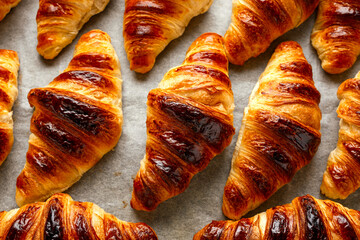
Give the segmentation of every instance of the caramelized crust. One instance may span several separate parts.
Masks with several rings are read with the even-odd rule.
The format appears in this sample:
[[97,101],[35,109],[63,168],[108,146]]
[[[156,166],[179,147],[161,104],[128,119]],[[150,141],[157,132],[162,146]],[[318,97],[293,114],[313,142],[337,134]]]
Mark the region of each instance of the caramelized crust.
[[110,0],[78,0],[74,1],[70,0],[39,0],[39,7],[36,18],[37,22],[38,40],[37,51],[46,59],[53,59],[60,53],[62,49],[72,42],[84,24],[93,16],[103,11]]
[[99,30],[94,30],[80,37],[74,56],[67,69],[46,87],[32,89],[28,95],[29,104],[35,108],[31,122],[31,134],[29,142],[29,149],[27,153],[27,160],[24,168],[17,180],[16,200],[19,206],[29,203],[45,200],[54,193],[64,191],[80,179],[81,175],[92,167],[109,151],[114,148],[120,138],[123,118],[121,107],[121,82],[120,65],[116,54],[110,42],[110,37],[105,33]]
[[312,44],[317,51],[319,57],[322,62],[322,66],[325,71],[332,74],[339,74],[351,68],[360,53],[360,2],[357,0],[320,0],[319,10],[316,22],[311,36]]
[[237,65],[243,65],[245,61],[252,57],[256,57],[265,51],[270,45],[272,41],[284,34],[290,30],[297,27],[301,24],[313,13],[320,0],[237,0],[233,0],[233,5],[231,23],[225,35],[225,42],[226,52],[230,62]]
[[360,186],[360,110],[359,106],[360,100],[360,72],[355,78],[347,80],[341,84],[338,90],[338,98],[340,99],[340,103],[337,112],[340,119],[340,124],[339,137],[336,149],[331,152],[328,159],[327,169],[324,174],[320,191],[328,197],[344,199],[357,190]]
[[0,0],[0,21],[3,20],[5,16],[9,13],[11,9],[19,4],[21,0]]
[[309,240],[322,240],[333,239],[352,240],[360,238],[360,212],[355,210],[349,209],[337,203],[327,200],[320,200],[308,195],[296,198],[289,204],[272,208],[251,218],[244,218],[238,221],[214,221],[194,235],[194,240],[236,240],[240,239],[273,240],[308,239]]
[[321,113],[318,105],[320,101],[320,94],[315,87],[313,82],[311,65],[307,62],[302,52],[301,46],[295,42],[284,42],[277,47],[264,72],[261,76],[250,97],[248,105],[245,109],[241,128],[232,161],[232,167],[224,190],[223,203],[223,211],[226,216],[232,219],[238,219],[249,211],[254,209],[266,200],[280,188],[291,180],[297,171],[309,163],[316,152],[320,141],[320,127]]
[[89,202],[79,202],[73,201],[69,195],[59,193],[54,195],[45,202],[40,202],[33,204],[28,204],[18,209],[0,213],[0,239],[5,240],[35,239],[44,240],[53,240],[68,239],[81,240],[79,239],[114,240],[118,239],[125,240],[131,240],[135,239],[142,240],[157,240],[156,234],[153,229],[144,223],[131,223],[122,221],[110,214],[105,212],[101,208],[94,204]]
[[19,67],[19,60],[18,56],[16,52],[11,50],[4,50],[0,49],[0,165],[4,162],[11,150],[13,143],[14,139],[13,134],[13,129],[12,108],[18,94],[17,84],[17,80]]
[[123,28],[123,33],[127,55],[130,62],[130,69],[140,73],[145,73],[149,71],[153,68],[156,58],[171,41],[181,36],[192,18],[207,11],[214,0],[125,0],[125,8]]
[[149,211],[154,210],[160,203],[185,191],[194,175],[206,168],[212,158],[223,151],[230,143],[234,134],[233,119],[234,100],[228,73],[228,63],[225,53],[222,37],[214,33],[207,33],[202,35],[190,46],[183,64],[170,70],[164,77],[157,88],[150,91],[147,103],[147,131],[146,154],[141,163],[140,169],[134,181],[134,187],[132,196],[131,205],[134,209]]

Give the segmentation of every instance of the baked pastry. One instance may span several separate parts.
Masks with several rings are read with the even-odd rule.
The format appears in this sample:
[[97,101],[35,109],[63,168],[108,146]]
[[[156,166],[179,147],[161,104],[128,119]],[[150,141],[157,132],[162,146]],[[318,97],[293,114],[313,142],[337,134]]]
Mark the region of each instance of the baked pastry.
[[256,57],[265,51],[270,45],[272,41],[284,34],[290,30],[297,27],[301,24],[313,13],[320,0],[245,0],[241,1],[237,0],[233,0],[231,23],[225,35],[225,45],[228,58],[231,63],[238,65],[243,65],[245,61],[252,57]]
[[277,47],[264,72],[261,76],[250,97],[248,106],[244,109],[244,115],[232,161],[232,167],[224,190],[223,203],[223,211],[226,216],[232,219],[238,219],[249,211],[256,208],[265,201],[281,187],[289,182],[298,170],[308,164],[316,152],[320,141],[320,127],[321,113],[318,105],[320,101],[320,94],[315,87],[313,82],[311,65],[307,62],[303,54],[301,46],[295,42],[289,41],[281,44]]
[[114,216],[106,212],[94,203],[73,201],[69,195],[60,193],[54,195],[45,202],[40,202],[26,205],[18,209],[14,209],[8,212],[0,212],[0,239],[47,239],[78,239],[101,240],[119,239],[130,240],[134,239],[145,240],[156,240],[157,236],[153,229],[144,223],[132,223],[121,221]]
[[0,49],[0,165],[2,164],[10,152],[14,141],[13,133],[13,129],[12,108],[18,94],[17,84],[17,80],[19,67],[19,59],[17,54],[15,51],[9,50]]
[[126,53],[130,63],[130,69],[140,73],[145,73],[149,71],[153,68],[156,58],[171,41],[181,36],[192,18],[206,12],[211,6],[213,0],[183,0],[179,1],[173,0],[125,0],[125,9],[123,27],[123,33]]
[[11,9],[19,4],[21,0],[0,0],[0,21],[3,20],[5,16],[9,13]]
[[118,58],[107,34],[99,30],[93,30],[81,37],[75,51],[74,56],[66,70],[52,81],[47,87],[32,89],[28,95],[29,104],[35,108],[31,122],[31,132],[25,166],[17,180],[16,201],[19,206],[29,203],[45,200],[53,194],[64,191],[81,178],[80,177],[100,160],[102,156],[114,148],[120,138],[123,119],[121,107],[121,87],[122,83]]
[[317,19],[311,36],[312,44],[316,50],[322,62],[322,66],[325,71],[332,74],[338,74],[343,72],[350,68],[355,62],[360,53],[360,20],[359,16],[360,12],[360,2],[357,0],[320,0],[319,9]]
[[359,105],[360,97],[360,71],[355,78],[347,80],[341,84],[338,90],[338,98],[340,99],[340,103],[337,112],[340,119],[340,124],[339,137],[336,149],[332,151],[329,157],[327,167],[323,177],[323,181],[321,187],[321,192],[331,198],[339,198],[344,199],[346,198],[360,187],[360,118],[359,113],[360,109]]
[[194,175],[206,168],[212,158],[223,151],[230,143],[234,134],[233,119],[234,100],[228,73],[228,63],[223,45],[223,38],[215,33],[207,33],[202,35],[190,46],[183,64],[168,71],[157,88],[149,91],[147,105],[147,130],[146,153],[134,182],[131,205],[134,209],[147,211],[154,210],[160,203],[185,191]]
[[193,240],[220,240],[251,239],[257,240],[280,239],[322,240],[329,239],[354,240],[360,238],[360,211],[349,209],[338,203],[327,200],[320,200],[308,195],[296,198],[289,204],[272,208],[251,218],[243,219],[239,221],[214,221],[201,230],[194,236]]
[[77,1],[69,0],[39,0],[39,9],[36,16],[38,36],[37,35],[38,40],[37,51],[41,55],[46,59],[54,59],[62,50],[64,48],[73,41],[84,24],[93,16],[103,11],[109,2],[109,0],[75,0]]

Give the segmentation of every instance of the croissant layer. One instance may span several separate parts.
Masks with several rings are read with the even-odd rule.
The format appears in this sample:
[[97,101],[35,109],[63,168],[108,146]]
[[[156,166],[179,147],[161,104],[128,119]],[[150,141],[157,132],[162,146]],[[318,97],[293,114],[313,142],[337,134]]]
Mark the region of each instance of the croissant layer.
[[93,30],[81,37],[77,45],[74,56],[67,69],[50,83],[47,87],[32,89],[27,96],[31,106],[35,107],[30,128],[32,133],[29,140],[29,149],[26,156],[27,161],[23,170],[17,180],[17,186],[16,199],[19,206],[29,203],[44,200],[54,193],[63,191],[80,179],[81,175],[87,171],[99,161],[103,155],[115,147],[120,137],[122,125],[121,94],[121,84],[120,65],[116,54],[110,42],[110,37],[105,33],[99,30]]
[[4,19],[6,15],[10,12],[11,8],[15,7],[16,6],[20,3],[21,0],[0,0],[0,21]]
[[223,211],[226,216],[232,219],[238,219],[249,211],[255,208],[265,201],[281,187],[290,181],[297,171],[310,162],[317,150],[320,140],[320,127],[321,113],[319,108],[320,94],[315,87],[313,82],[311,65],[307,62],[302,52],[301,46],[295,42],[284,42],[277,47],[264,72],[261,76],[250,97],[249,103],[245,110],[239,135],[232,161],[232,167],[224,190],[223,203]]
[[352,67],[360,53],[360,17],[360,2],[356,0],[321,0],[320,2],[318,14],[316,22],[311,36],[312,44],[316,50],[322,63],[322,66],[325,71],[332,74],[338,74],[343,72]]
[[98,206],[89,202],[81,202],[73,201],[69,195],[60,193],[54,195],[45,202],[40,202],[32,204],[28,204],[18,209],[14,209],[8,212],[0,212],[0,240],[13,239],[11,240],[30,239],[45,240],[70,239],[107,240],[114,240],[118,239],[125,240],[131,240],[135,239],[144,240],[156,240],[157,236],[153,229],[144,223],[132,223],[121,221],[114,216],[106,212]]
[[243,65],[249,58],[258,56],[262,53],[270,46],[271,42],[290,30],[297,27],[302,23],[313,13],[320,0],[245,0],[241,1],[237,0],[233,0],[231,23],[225,35],[225,45],[228,58],[231,63],[238,65]]
[[213,33],[202,34],[192,45],[187,52],[186,58],[183,64],[170,70],[164,77],[157,88],[150,91],[147,103],[147,131],[146,154],[141,163],[140,169],[135,179],[131,203],[132,207],[138,210],[154,210],[160,203],[185,191],[194,175],[206,168],[212,158],[223,151],[230,143],[234,133],[233,120],[233,113],[234,103],[231,85],[228,75],[228,63],[223,45],[223,37]]
[[297,239],[318,240],[334,239],[351,240],[360,239],[360,212],[355,210],[349,209],[337,203],[327,200],[320,200],[308,195],[296,198],[289,204],[272,208],[251,218],[242,219],[238,221],[214,221],[202,229],[194,236],[194,240],[236,240],[240,239],[263,240]]
[[109,2],[109,0],[79,0],[75,1],[69,0],[39,0],[39,7],[36,18],[37,23],[38,39],[37,51],[46,59],[53,59],[60,53],[62,49],[72,42],[84,24],[93,16],[103,11]]
[[0,165],[4,162],[11,150],[14,140],[13,134],[13,130],[12,107],[17,97],[18,93],[17,85],[17,81],[19,66],[19,60],[18,56],[16,52],[11,50],[0,49]]
[[346,198],[360,187],[360,123],[360,119],[358,115],[359,110],[360,92],[360,71],[355,78],[349,79],[342,83],[338,89],[338,98],[340,99],[340,103],[337,112],[340,119],[340,124],[339,137],[336,149],[330,153],[326,170],[324,174],[321,189],[322,193],[331,198],[339,198],[344,199]]
[[130,69],[140,73],[145,73],[151,70],[155,63],[156,58],[171,41],[181,36],[192,18],[207,11],[214,0],[149,0],[125,0],[125,7],[123,33],[127,55],[130,62]]

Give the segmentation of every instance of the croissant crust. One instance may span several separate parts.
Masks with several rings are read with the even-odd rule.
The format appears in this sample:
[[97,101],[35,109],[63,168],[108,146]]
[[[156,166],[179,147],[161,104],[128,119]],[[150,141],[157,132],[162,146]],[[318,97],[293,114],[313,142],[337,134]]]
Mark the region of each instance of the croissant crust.
[[318,14],[314,28],[311,36],[312,44],[317,51],[319,57],[322,62],[322,66],[325,71],[332,74],[338,74],[343,72],[350,68],[355,62],[360,53],[360,17],[360,2],[357,0],[321,0],[320,2]]
[[10,152],[14,141],[13,132],[13,125],[12,112],[11,110],[15,100],[16,100],[18,93],[17,85],[17,81],[19,66],[19,59],[17,54],[15,51],[9,50],[0,49],[0,165],[2,164]]
[[237,0],[233,0],[231,23],[225,35],[225,45],[228,58],[231,63],[238,65],[243,65],[249,58],[258,56],[262,53],[270,46],[271,42],[290,30],[297,27],[302,23],[313,13],[320,0],[245,0],[241,1]]
[[16,6],[20,3],[21,0],[0,0],[0,21],[4,19],[6,15],[10,12],[11,8],[15,7]]
[[132,223],[121,221],[114,216],[106,212],[98,206],[89,202],[81,202],[73,201],[69,195],[60,193],[54,195],[45,202],[40,202],[26,205],[18,209],[15,209],[8,212],[0,212],[0,239],[37,239],[41,240],[56,239],[88,239],[105,240],[116,239],[131,240],[135,239],[152,240],[157,240],[156,234],[151,227],[143,223]]
[[331,198],[339,198],[344,199],[346,198],[360,187],[360,120],[359,113],[360,109],[359,105],[360,97],[360,72],[355,78],[347,80],[341,84],[338,90],[338,98],[340,99],[340,103],[337,112],[340,119],[340,124],[339,137],[336,149],[329,155],[327,167],[323,177],[323,181],[321,187],[321,192]]
[[120,67],[116,53],[110,42],[110,37],[105,33],[99,30],[93,30],[81,37],[77,45],[74,56],[67,69],[50,83],[47,87],[32,89],[27,96],[31,106],[35,107],[30,128],[32,133],[29,140],[29,149],[26,156],[26,165],[17,180],[16,200],[19,206],[28,203],[44,200],[54,193],[63,191],[79,180],[82,175],[99,161],[103,155],[114,148],[120,138],[123,118],[121,107],[121,82]]
[[62,49],[72,42],[84,24],[93,16],[103,11],[109,2],[109,0],[75,0],[77,1],[69,0],[39,0],[39,7],[36,18],[38,35],[37,34],[38,42],[37,49],[38,53],[46,59],[54,59],[62,50]]
[[308,195],[296,198],[289,204],[272,208],[251,218],[242,219],[239,221],[214,221],[195,234],[193,240],[225,240],[250,239],[263,240],[298,239],[318,240],[333,239],[351,240],[360,238],[360,212],[355,210],[349,209],[337,203],[327,200],[320,200]]
[[187,52],[186,58],[183,64],[170,70],[164,77],[157,89],[151,90],[148,96],[147,108],[147,131],[146,154],[141,163],[140,169],[134,181],[134,186],[131,203],[132,208],[149,211],[154,209],[162,202],[183,192],[188,186],[192,177],[206,167],[212,158],[223,151],[230,143],[234,133],[233,120],[233,95],[228,74],[228,64],[225,54],[222,37],[213,33],[202,34],[192,45]]
[[140,73],[146,73],[152,69],[155,63],[156,58],[171,41],[181,36],[192,18],[207,11],[212,4],[213,0],[129,0],[125,0],[125,8],[123,28],[123,32],[125,47],[130,64],[130,69]]
[[224,190],[223,203],[223,211],[226,216],[232,219],[238,219],[249,211],[255,208],[265,201],[280,188],[291,180],[297,171],[309,163],[316,152],[320,142],[320,127],[321,113],[319,108],[320,94],[315,87],[313,82],[311,65],[307,62],[302,52],[301,46],[295,42],[284,42],[277,47],[264,72],[261,76],[250,97],[249,104],[245,109],[241,128],[232,161],[232,167]]

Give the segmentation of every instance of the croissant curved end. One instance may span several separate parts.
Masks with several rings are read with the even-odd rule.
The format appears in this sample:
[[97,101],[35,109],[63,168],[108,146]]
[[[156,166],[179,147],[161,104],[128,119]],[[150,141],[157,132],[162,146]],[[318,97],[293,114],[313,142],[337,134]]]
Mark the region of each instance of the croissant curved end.
[[334,61],[330,60],[331,59],[326,58],[323,60],[321,65],[322,67],[327,73],[332,74],[340,74],[351,68],[356,61],[357,58],[353,57],[355,56],[345,55],[340,53],[338,54],[333,54],[332,58],[334,58]]
[[[155,61],[155,57],[148,55],[143,55],[141,56],[135,56],[130,59],[129,58],[130,64],[130,69],[136,72],[144,74],[148,72],[154,67]],[[129,57],[129,54],[128,55]]]
[[21,1],[22,0],[8,0],[6,1],[2,1],[3,6],[0,7],[0,21],[2,21],[5,17],[11,10],[11,8],[13,8],[17,6]]

